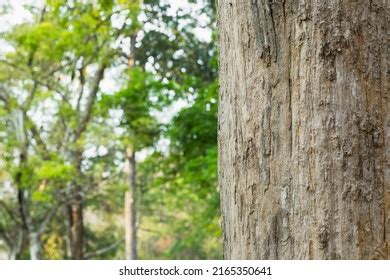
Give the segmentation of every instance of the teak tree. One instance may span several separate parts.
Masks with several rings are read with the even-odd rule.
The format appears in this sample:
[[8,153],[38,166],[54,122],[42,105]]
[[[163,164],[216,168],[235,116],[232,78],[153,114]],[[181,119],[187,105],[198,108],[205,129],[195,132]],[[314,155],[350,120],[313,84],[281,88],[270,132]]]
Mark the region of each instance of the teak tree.
[[389,5],[383,1],[290,1],[239,0],[218,2],[218,19],[220,75],[219,138],[219,182],[221,190],[225,258],[233,259],[388,259],[390,188],[389,164],[390,148],[390,133],[388,57]]

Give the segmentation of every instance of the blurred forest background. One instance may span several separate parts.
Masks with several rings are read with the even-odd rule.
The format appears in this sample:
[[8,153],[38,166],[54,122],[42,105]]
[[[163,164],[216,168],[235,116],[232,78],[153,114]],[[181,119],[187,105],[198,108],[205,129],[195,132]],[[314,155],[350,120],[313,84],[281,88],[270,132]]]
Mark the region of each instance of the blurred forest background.
[[25,18],[16,18],[15,1],[1,0],[0,66],[0,259],[119,259],[130,258],[125,248],[125,235],[133,248],[132,259],[222,259],[222,247],[217,180],[217,63],[215,41],[214,1],[206,0],[48,0],[24,1]]

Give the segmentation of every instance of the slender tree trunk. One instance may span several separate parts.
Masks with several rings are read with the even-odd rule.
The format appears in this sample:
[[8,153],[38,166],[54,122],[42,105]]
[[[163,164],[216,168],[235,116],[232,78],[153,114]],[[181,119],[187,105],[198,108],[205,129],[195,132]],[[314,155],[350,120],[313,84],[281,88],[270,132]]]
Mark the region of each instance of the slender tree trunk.
[[129,186],[129,190],[125,196],[125,247],[126,259],[132,260],[136,260],[138,258],[137,253],[137,198],[136,175],[136,161],[135,156],[136,152],[132,149],[128,147],[127,152],[128,178]]
[[71,258],[72,254],[71,245],[71,235],[72,237],[71,230],[71,220],[72,222],[71,209],[70,204],[65,202],[63,206],[64,224],[65,222],[66,238],[65,237],[66,245],[66,249],[65,247],[66,253],[66,258]]
[[388,39],[390,10],[386,1],[317,1],[219,0],[218,17],[220,60],[219,161],[219,176],[224,236],[224,254],[227,259],[365,259],[388,258],[390,171],[389,167],[390,141],[388,50],[385,43]]
[[[26,190],[19,190],[18,192],[19,210],[22,222],[23,230],[27,238],[28,242],[30,257],[31,260],[37,260],[41,259],[41,248],[42,250],[41,241],[41,234],[36,230],[36,226],[32,220],[28,208],[28,204],[26,198],[28,195]],[[19,251],[19,254],[22,248],[22,240],[18,240],[14,242],[18,249],[16,252]]]
[[70,224],[70,232],[69,230],[70,235],[69,239],[70,243],[71,259],[82,260],[84,256],[84,234],[83,211],[83,202],[81,194],[81,189],[79,186],[73,195],[73,198],[70,207],[70,215],[71,219]]
[[41,258],[41,247],[42,249],[41,243],[40,236],[38,233],[34,232],[30,232],[29,235],[29,245],[30,259],[33,260],[40,260]]
[[[135,159],[136,152],[134,148],[128,147],[126,151],[126,160],[129,189],[125,194],[125,254],[126,259],[133,260],[138,259],[137,250],[137,197],[136,174],[136,157]],[[130,69],[135,66],[136,56],[136,46],[135,48],[137,33],[130,36],[130,52],[131,56],[129,57],[128,66]]]

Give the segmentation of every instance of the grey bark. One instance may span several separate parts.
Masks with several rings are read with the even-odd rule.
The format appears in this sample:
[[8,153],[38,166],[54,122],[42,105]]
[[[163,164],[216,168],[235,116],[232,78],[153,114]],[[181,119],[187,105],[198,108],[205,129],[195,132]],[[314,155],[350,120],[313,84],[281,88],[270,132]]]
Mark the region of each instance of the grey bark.
[[223,220],[225,258],[232,259],[388,259],[390,190],[389,144],[390,136],[388,56],[389,6],[385,1],[316,1],[220,0],[218,4],[218,22],[220,61],[219,156],[219,179]]
[[138,258],[137,253],[137,196],[136,173],[136,166],[135,151],[128,147],[127,152],[128,178],[129,189],[125,196],[125,249],[126,259],[132,260],[136,260]]
[[[136,150],[132,147],[129,146],[126,151],[126,162],[128,169],[128,180],[129,188],[125,195],[125,258],[131,260],[138,260],[137,243],[137,210],[138,206],[137,199],[137,194],[138,190],[136,182]],[[130,68],[134,67],[136,59],[136,41],[137,33],[130,36],[130,56],[128,62],[128,67]]]
[[29,233],[29,245],[30,259],[33,260],[40,260],[41,258],[41,251],[42,247],[41,244],[40,235],[36,232],[33,232]]
[[39,224],[35,226],[33,225],[30,226],[29,236],[29,245],[30,259],[33,260],[40,260],[42,256],[41,257],[42,249],[42,243],[41,238],[43,234],[44,234],[53,218],[57,210],[57,206],[54,206],[51,210],[47,212],[43,219],[43,221]]

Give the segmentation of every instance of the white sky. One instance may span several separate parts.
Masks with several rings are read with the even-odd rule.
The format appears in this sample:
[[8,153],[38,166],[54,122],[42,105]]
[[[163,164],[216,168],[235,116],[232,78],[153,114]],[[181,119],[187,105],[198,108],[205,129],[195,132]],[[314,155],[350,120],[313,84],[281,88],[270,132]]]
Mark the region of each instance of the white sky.
[[36,0],[0,0],[0,5],[4,5],[10,3],[12,4],[12,13],[7,13],[6,15],[2,15],[0,18],[0,31],[4,31],[9,23],[15,24],[20,23],[26,20],[31,18],[29,12],[26,11],[23,7],[23,5],[36,2],[37,4],[40,1]]

